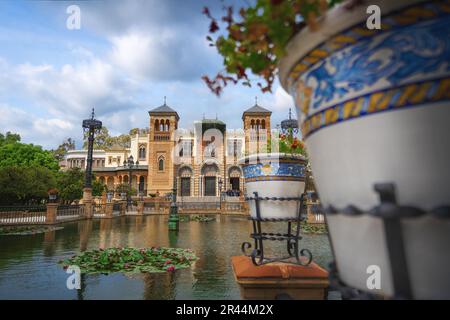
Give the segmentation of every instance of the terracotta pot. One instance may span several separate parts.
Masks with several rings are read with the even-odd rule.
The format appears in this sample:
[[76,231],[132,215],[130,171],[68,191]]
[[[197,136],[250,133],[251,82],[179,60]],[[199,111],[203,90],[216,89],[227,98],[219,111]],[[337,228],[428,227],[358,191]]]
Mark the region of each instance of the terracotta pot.
[[[305,158],[300,155],[290,155],[282,153],[261,153],[245,157],[238,162],[242,167],[245,181],[247,196],[251,197],[255,197],[254,192],[257,192],[259,197],[295,197],[299,198],[304,191],[305,185]],[[299,200],[284,201],[274,200],[262,200],[260,203],[260,217],[265,219],[270,218],[296,218],[299,211]],[[256,209],[254,200],[249,200],[250,216],[257,217]]]
[[[280,80],[284,88],[295,100],[299,121],[308,150],[315,181],[323,205],[344,208],[350,205],[367,210],[379,204],[379,198],[373,187],[377,183],[394,183],[398,204],[417,207],[427,211],[450,203],[450,192],[448,186],[450,179],[450,101],[450,13],[448,1],[372,1],[348,10],[341,5],[329,11],[320,24],[319,30],[315,32],[305,29],[295,36],[287,47],[287,55],[280,64]],[[372,265],[379,266],[381,271],[381,289],[373,291],[391,296],[395,293],[391,267],[399,262],[389,258],[385,226],[382,219],[366,215],[354,217],[339,214],[327,217],[331,237],[340,277],[348,285],[367,291],[368,267]],[[439,219],[426,215],[416,218],[402,219],[400,226],[412,298],[450,298],[450,273],[447,267],[450,263],[450,219]],[[381,9],[382,30],[369,30],[366,26],[368,5],[378,5]]]

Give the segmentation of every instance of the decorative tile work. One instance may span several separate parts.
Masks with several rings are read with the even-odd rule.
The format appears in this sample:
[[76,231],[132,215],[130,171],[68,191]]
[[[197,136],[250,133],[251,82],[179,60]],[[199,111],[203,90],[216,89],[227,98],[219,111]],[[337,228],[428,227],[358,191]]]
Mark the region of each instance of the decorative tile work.
[[382,30],[367,30],[363,24],[351,28],[314,49],[293,68],[289,76],[289,86],[291,94],[295,99],[297,107],[303,114],[302,131],[305,137],[321,128],[350,119],[380,112],[448,100],[448,82],[450,74],[450,0],[427,3],[408,8],[399,13],[383,18]]
[[252,164],[243,165],[243,171],[246,182],[252,181],[281,180],[303,180],[305,176],[305,167],[303,163],[287,162],[281,162],[267,162]]
[[347,101],[323,110],[306,119],[302,124],[302,133],[305,138],[316,131],[322,128],[344,121],[380,112],[405,108],[445,101],[450,101],[450,77],[447,78],[416,83],[369,94],[353,99]]

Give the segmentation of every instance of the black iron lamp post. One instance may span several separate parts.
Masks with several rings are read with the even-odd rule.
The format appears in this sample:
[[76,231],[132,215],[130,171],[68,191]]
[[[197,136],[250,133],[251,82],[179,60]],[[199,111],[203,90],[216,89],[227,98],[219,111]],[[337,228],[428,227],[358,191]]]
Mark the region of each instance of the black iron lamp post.
[[[179,223],[178,208],[176,196],[177,194],[177,180],[175,175],[174,173],[173,186],[172,193],[171,202],[168,221],[169,231],[178,231],[179,229]],[[175,169],[174,172],[178,172]]]
[[134,159],[132,155],[130,155],[127,160],[126,158],[123,163],[124,167],[128,168],[129,174],[129,191],[127,195],[127,209],[128,211],[131,205],[131,200],[132,180],[132,170],[134,169],[138,169],[139,163],[139,161],[134,162]]
[[93,152],[93,147],[95,130],[102,129],[102,122],[98,120],[94,119],[95,115],[93,107],[91,117],[90,119],[83,120],[82,126],[85,132],[88,132],[88,147],[87,162],[85,174],[85,178],[84,187],[87,188],[92,188],[92,174]]
[[281,122],[281,129],[282,133],[288,135],[292,137],[297,135],[299,132],[298,122],[297,119],[293,119],[292,116],[291,109],[289,109],[289,118]]
[[90,218],[93,216],[92,199],[92,174],[93,152],[93,148],[95,131],[102,128],[102,122],[93,118],[95,117],[94,108],[92,110],[91,118],[89,119],[83,120],[82,125],[84,131],[88,133],[88,148],[87,161],[86,165],[84,186],[83,193],[83,202],[85,205],[85,213],[86,217]]
[[218,184],[219,188],[219,192],[220,198],[219,197],[220,209],[222,205],[222,190],[223,182],[222,178],[219,177]]

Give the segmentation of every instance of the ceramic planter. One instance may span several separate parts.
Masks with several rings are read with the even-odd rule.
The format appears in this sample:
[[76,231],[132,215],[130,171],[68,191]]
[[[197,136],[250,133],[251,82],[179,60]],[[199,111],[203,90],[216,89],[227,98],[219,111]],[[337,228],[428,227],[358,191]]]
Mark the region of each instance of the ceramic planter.
[[[300,197],[304,191],[305,185],[305,160],[303,156],[299,155],[289,155],[281,153],[260,153],[243,158],[239,162],[243,170],[247,196],[254,197],[254,192],[257,192],[259,197]],[[265,200],[260,202],[260,206],[261,218],[297,218],[299,207],[299,201],[291,201]],[[255,201],[249,201],[250,216],[256,217]]]
[[[329,11],[321,23],[319,31],[311,32],[307,28],[295,36],[287,47],[287,55],[280,64],[280,82],[295,100],[301,128],[307,146],[317,188],[323,205],[344,208],[350,205],[367,210],[380,203],[374,188],[375,183],[394,183],[398,203],[428,210],[450,203],[450,192],[448,186],[450,179],[450,39],[450,13],[448,1],[373,1],[369,4],[380,6],[382,30],[370,30],[366,27],[367,3],[349,10],[339,6]],[[381,289],[373,291],[390,296],[394,294],[391,266],[397,263],[389,260],[384,225],[380,218],[363,215],[354,217],[338,214],[327,216],[331,238],[340,277],[348,285],[367,291],[368,266],[379,265],[381,272]],[[450,298],[450,252],[447,247],[450,242],[450,219],[439,219],[424,215],[418,218],[402,219],[400,236],[403,241],[412,298],[424,299],[435,298]]]

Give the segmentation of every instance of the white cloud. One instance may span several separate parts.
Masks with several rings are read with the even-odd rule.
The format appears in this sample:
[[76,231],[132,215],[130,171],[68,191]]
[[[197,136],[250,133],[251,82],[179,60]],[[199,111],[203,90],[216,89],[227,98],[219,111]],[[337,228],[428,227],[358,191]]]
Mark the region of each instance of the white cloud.
[[20,134],[23,142],[41,145],[45,148],[49,149],[54,148],[67,137],[73,136],[77,130],[72,123],[69,122],[62,119],[54,118],[48,119],[35,116],[18,108],[4,104],[0,104],[0,126],[2,129],[2,133],[9,131]]
[[282,85],[278,85],[275,90],[275,92],[272,98],[273,99],[272,108],[273,106],[273,111],[285,111],[289,109],[290,108],[294,108],[294,102],[292,98],[281,86]]

